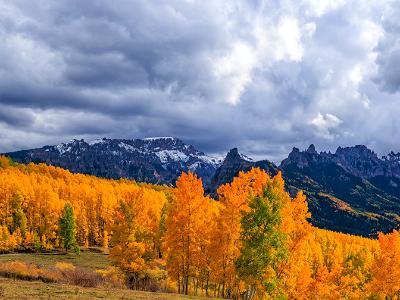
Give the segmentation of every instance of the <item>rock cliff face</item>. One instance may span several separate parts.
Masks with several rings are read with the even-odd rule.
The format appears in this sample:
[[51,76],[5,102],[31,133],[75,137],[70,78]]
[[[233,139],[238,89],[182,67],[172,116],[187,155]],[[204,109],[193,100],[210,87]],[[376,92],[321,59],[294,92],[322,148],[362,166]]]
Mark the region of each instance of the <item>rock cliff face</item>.
[[246,156],[242,154],[240,154],[237,148],[232,148],[228,153],[222,164],[216,171],[214,175],[211,180],[211,183],[207,191],[216,196],[215,194],[216,190],[220,185],[231,182],[233,178],[237,176],[240,171],[249,171],[254,167],[258,167],[264,170],[271,175],[276,175],[278,171],[278,167],[273,163],[266,160],[258,161],[254,161]]

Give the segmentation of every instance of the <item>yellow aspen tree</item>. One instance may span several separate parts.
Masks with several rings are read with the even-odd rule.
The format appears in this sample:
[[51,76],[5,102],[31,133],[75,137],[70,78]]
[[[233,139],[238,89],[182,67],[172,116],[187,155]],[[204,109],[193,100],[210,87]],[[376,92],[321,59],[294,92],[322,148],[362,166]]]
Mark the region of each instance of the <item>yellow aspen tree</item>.
[[212,239],[214,252],[212,263],[213,280],[221,285],[221,296],[225,297],[225,290],[229,290],[231,294],[239,295],[239,280],[235,268],[235,260],[239,257],[241,244],[240,239],[242,211],[248,211],[248,203],[250,198],[262,195],[264,187],[270,179],[266,172],[258,168],[254,168],[248,172],[240,172],[238,176],[233,179],[232,183],[222,185],[218,190],[219,198],[221,205],[215,231]]
[[372,280],[369,286],[369,289],[372,294],[382,298],[391,299],[398,299],[400,296],[400,239],[399,232],[396,230],[389,234],[380,233],[378,239],[380,248],[376,258],[372,266]]
[[207,204],[204,195],[204,191],[201,180],[190,171],[189,173],[183,173],[178,179],[176,184],[175,197],[168,213],[166,224],[165,244],[167,264],[167,269],[177,282],[179,291],[185,294],[189,294],[189,278],[195,275],[194,261],[199,252],[199,245],[202,239],[205,238],[200,230],[201,226],[199,221],[202,211],[201,207]]

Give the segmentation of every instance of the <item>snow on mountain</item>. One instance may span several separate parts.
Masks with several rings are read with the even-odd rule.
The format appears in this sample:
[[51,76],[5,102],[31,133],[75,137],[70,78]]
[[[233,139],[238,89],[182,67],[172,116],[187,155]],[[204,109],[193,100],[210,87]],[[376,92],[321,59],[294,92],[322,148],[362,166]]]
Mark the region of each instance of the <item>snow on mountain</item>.
[[148,138],[144,138],[141,140],[148,141],[164,140],[175,140],[178,138],[172,137],[146,137]]
[[142,139],[115,139],[101,138],[89,141],[75,139],[68,142],[53,146],[46,146],[42,148],[19,151],[8,154],[17,161],[26,163],[31,162],[41,162],[62,167],[78,173],[84,173],[109,178],[129,178],[141,181],[156,183],[173,183],[182,172],[192,171],[202,178],[204,183],[208,183],[221,162],[218,158],[211,157],[179,139],[172,137],[155,137]]
[[70,152],[72,148],[69,143],[62,143],[54,147],[59,151],[57,152],[61,153],[59,154],[62,155],[67,152]]
[[101,139],[96,139],[88,142],[89,145],[92,146],[98,144],[102,144],[107,142],[107,139],[105,138],[99,138]]
[[162,163],[166,163],[170,160],[172,160],[178,162],[187,162],[189,159],[188,155],[178,150],[163,150],[161,151],[155,152],[155,155],[160,159]]
[[[89,152],[91,148],[100,151],[105,152],[109,151],[109,153],[115,156],[121,155],[121,151],[132,153],[141,154],[145,156],[149,156],[156,155],[162,164],[175,163],[190,163],[191,169],[193,171],[202,164],[211,165],[216,168],[221,164],[222,159],[209,156],[197,150],[192,146],[184,143],[180,140],[174,137],[149,137],[149,138],[130,140],[125,140],[101,138],[93,140],[87,142],[83,140],[74,140],[54,146],[61,156],[69,153],[82,151],[82,149],[86,147]],[[80,145],[79,149],[74,149],[79,145]],[[252,159],[245,158],[250,161]]]
[[255,161],[251,158],[241,153],[239,153],[240,157],[244,160],[249,161],[247,162],[252,162]]

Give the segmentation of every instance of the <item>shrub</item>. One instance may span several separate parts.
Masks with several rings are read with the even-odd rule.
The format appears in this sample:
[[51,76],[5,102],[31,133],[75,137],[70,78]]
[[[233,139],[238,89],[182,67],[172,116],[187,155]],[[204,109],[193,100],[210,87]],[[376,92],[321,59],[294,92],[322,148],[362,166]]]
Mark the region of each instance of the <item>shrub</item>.
[[24,280],[40,280],[44,282],[57,282],[59,279],[59,275],[55,272],[48,270],[39,268],[32,264],[26,264],[22,262],[18,261],[2,263],[0,265],[0,276],[17,279]]
[[33,264],[28,264],[18,261],[11,262],[0,263],[0,276],[3,277],[29,281],[38,280],[45,282],[55,282],[86,287],[107,287],[114,288],[118,287],[120,288],[124,287],[125,278],[123,274],[115,268],[111,268],[104,270],[100,270],[94,271],[82,268],[76,267],[72,264],[63,262],[57,262],[54,268],[45,268],[39,267]]
[[126,287],[126,283],[125,285],[126,280],[125,275],[119,268],[113,267],[107,267],[109,268],[105,269],[96,270],[96,272],[105,278],[107,287],[124,288]]
[[57,269],[61,271],[72,270],[76,269],[75,268],[75,266],[73,264],[64,262],[57,262],[55,266],[56,268]]
[[61,274],[62,274],[61,281],[63,283],[85,287],[98,287],[106,284],[106,278],[96,272],[82,268],[75,268],[73,269],[60,270]]

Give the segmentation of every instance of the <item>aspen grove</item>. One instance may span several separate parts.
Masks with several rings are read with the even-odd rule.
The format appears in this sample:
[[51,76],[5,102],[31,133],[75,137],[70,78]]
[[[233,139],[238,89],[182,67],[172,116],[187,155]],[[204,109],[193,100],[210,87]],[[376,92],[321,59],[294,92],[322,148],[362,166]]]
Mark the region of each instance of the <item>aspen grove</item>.
[[[192,173],[182,173],[174,187],[146,184],[124,179],[110,180],[72,173],[63,169],[43,164],[17,164],[5,157],[0,157],[0,252],[25,251],[45,251],[69,249],[75,244],[83,249],[94,246],[109,248],[109,259],[126,274],[127,283],[132,289],[169,291],[178,293],[211,297],[258,299],[398,299],[400,295],[400,237],[397,231],[387,234],[379,233],[378,239],[370,239],[316,228],[309,223],[310,216],[305,195],[301,191],[293,198],[285,190],[285,184],[280,172],[273,178],[262,170],[255,168],[246,173],[242,172],[231,182],[218,187],[218,202],[205,194],[201,180]],[[68,232],[68,244],[66,240],[65,228],[71,228]]]

